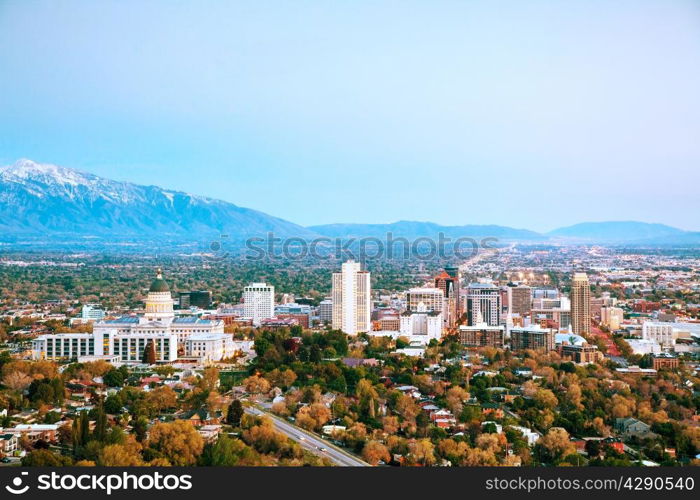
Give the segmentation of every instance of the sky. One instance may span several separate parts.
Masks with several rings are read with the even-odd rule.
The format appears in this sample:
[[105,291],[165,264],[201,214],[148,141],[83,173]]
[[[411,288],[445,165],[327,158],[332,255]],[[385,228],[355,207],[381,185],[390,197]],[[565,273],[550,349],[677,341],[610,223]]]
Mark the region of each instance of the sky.
[[619,0],[301,1],[52,1],[0,0],[0,166],[23,158],[82,169],[109,178],[165,187],[226,200],[304,225],[344,222],[381,223],[407,219],[449,224],[497,224],[543,231],[585,221],[636,220],[665,223],[688,230],[700,230],[700,2],[693,0]]

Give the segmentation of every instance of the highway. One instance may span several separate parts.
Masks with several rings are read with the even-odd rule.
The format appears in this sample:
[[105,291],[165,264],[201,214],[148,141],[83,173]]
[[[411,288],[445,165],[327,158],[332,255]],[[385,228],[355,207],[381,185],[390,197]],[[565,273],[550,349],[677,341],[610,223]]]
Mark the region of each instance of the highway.
[[245,412],[257,416],[267,416],[272,420],[277,430],[281,432],[307,450],[320,457],[328,459],[337,466],[364,467],[370,466],[369,464],[330,443],[314,434],[304,430],[268,412],[264,411],[256,407],[250,406],[245,408]]

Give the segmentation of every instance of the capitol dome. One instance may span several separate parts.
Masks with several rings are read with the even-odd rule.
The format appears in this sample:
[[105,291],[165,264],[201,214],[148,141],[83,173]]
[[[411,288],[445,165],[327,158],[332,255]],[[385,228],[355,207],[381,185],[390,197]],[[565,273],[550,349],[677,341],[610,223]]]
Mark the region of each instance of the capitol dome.
[[156,279],[151,284],[146,301],[145,314],[145,318],[150,321],[155,321],[168,322],[174,320],[174,305],[169,286],[163,278],[160,267],[157,271]]
[[163,278],[161,269],[159,267],[156,278],[152,283],[150,287],[149,292],[155,292],[153,293],[164,292],[170,292],[170,289],[167,283]]

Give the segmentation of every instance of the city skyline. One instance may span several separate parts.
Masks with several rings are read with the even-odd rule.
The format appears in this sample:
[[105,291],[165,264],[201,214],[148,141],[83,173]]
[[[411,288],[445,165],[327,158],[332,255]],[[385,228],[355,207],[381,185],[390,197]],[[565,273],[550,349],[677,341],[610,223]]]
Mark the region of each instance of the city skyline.
[[[698,231],[694,217],[700,206],[693,190],[697,174],[700,103],[695,90],[700,84],[697,5],[692,2],[569,2],[562,4],[509,2],[497,7],[485,2],[425,4],[416,3],[334,6],[277,4],[272,16],[269,7],[211,4],[206,9],[155,2],[99,5],[6,2],[0,6],[0,48],[0,63],[10,77],[0,80],[0,106],[6,119],[0,125],[0,165],[22,157],[79,168],[106,177],[197,193],[277,215],[305,226],[338,222],[388,222],[398,220],[430,220],[442,224],[498,224],[543,231],[584,221],[643,220]],[[448,189],[456,191],[445,203],[397,204],[395,199],[427,199]],[[522,203],[546,193],[547,217],[542,217],[542,203]],[[491,210],[475,213],[464,209],[467,204],[490,204]],[[365,203],[352,203],[357,192],[363,192]],[[584,203],[568,203],[575,193]]]

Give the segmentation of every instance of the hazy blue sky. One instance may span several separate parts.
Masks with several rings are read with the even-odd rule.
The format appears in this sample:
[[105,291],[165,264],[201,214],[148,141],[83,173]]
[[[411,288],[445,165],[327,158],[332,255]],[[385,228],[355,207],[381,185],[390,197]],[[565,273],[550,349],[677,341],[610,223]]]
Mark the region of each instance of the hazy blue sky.
[[111,178],[167,187],[228,200],[306,225],[335,222],[389,222],[401,219],[428,220],[445,224],[492,223],[542,230],[584,221],[637,219],[700,231],[700,2],[694,0],[408,1],[161,2],[153,1],[0,1],[0,165],[22,157],[84,169]]

